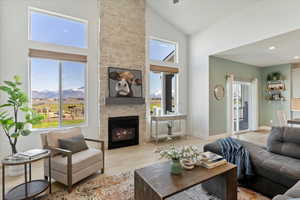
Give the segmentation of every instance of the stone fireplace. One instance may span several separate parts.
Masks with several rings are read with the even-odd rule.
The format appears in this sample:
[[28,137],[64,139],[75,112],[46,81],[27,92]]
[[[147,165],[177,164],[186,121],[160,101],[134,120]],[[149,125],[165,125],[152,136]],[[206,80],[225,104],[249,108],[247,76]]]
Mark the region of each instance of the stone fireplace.
[[123,147],[135,145],[139,145],[139,117],[137,116],[127,116],[125,117],[115,117],[109,118],[108,125],[108,149],[111,149]]
[[[113,1],[111,0],[100,0],[100,43],[100,69],[99,73],[100,79],[99,97],[100,105],[100,138],[105,141],[105,147],[109,149],[109,135],[110,133],[109,122],[111,118],[134,116],[138,116],[138,125],[137,129],[139,134],[138,139],[138,144],[142,144],[146,142],[149,137],[146,130],[146,106],[144,101],[138,104],[132,102],[132,101],[125,105],[123,103],[115,102],[112,103],[108,101],[109,93],[109,76],[108,72],[110,67],[119,68],[129,70],[137,70],[141,71],[143,88],[142,89],[142,98],[145,98],[146,90],[145,71],[146,66],[145,61],[145,40],[145,0],[139,0]],[[131,137],[129,134],[125,137]],[[120,138],[113,138],[119,140]]]

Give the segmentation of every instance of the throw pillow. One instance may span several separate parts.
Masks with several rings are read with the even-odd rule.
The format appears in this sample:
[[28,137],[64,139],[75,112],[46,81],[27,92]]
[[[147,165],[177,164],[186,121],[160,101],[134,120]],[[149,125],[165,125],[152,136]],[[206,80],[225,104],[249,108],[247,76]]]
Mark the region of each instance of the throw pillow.
[[58,139],[59,145],[60,148],[69,150],[70,151],[74,154],[75,153],[88,149],[88,147],[85,141],[83,136],[81,135],[73,137],[72,138]]

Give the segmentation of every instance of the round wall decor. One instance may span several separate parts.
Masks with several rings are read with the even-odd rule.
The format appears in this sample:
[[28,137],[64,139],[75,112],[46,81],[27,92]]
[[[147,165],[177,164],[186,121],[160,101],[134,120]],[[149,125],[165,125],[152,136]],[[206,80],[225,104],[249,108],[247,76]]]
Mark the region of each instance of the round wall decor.
[[217,100],[222,100],[224,98],[225,94],[225,90],[223,86],[221,85],[216,85],[214,88],[214,95]]

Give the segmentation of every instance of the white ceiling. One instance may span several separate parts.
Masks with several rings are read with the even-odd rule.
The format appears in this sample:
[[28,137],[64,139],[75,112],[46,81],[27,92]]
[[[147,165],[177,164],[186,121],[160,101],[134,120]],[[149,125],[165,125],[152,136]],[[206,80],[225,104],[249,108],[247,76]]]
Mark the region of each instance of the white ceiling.
[[[248,64],[262,67],[267,66],[283,64],[292,63],[300,63],[300,29],[295,31],[289,32],[281,35],[264,40],[254,43],[243,46],[216,54],[215,56],[223,58],[230,60]],[[269,50],[272,45],[276,48],[273,50]],[[299,56],[299,58],[295,59],[294,56]]]
[[147,0],[147,4],[151,7],[160,15],[170,23],[174,25],[182,31],[187,34],[193,34],[202,31],[211,25],[215,23],[223,18],[231,15],[235,12],[241,11],[243,9],[261,0],[179,0],[179,3],[173,5],[173,0]]

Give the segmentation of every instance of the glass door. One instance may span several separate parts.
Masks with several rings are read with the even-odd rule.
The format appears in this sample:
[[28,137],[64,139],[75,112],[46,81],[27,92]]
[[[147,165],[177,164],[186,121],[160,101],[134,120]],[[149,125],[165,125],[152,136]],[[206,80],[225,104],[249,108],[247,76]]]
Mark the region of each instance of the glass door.
[[251,93],[250,92],[250,83],[244,82],[234,82],[233,87],[233,123],[234,133],[244,132],[249,130],[249,117]]

